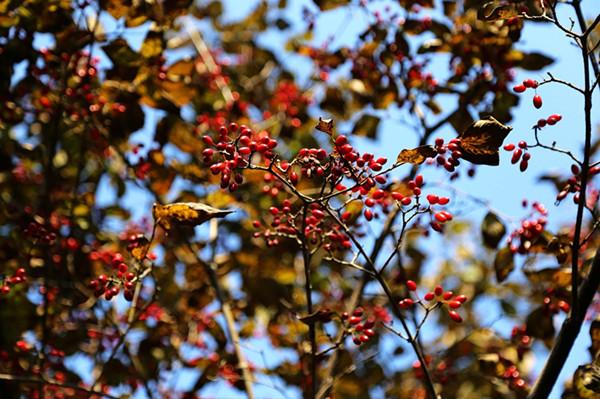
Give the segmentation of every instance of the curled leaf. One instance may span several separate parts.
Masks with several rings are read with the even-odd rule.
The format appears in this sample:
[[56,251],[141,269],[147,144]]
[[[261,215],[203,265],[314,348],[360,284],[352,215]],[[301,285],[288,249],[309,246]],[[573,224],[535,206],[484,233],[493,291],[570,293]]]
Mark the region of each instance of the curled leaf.
[[409,163],[418,165],[423,163],[427,158],[431,158],[438,154],[433,146],[427,145],[423,145],[425,146],[420,146],[413,149],[405,149],[401,151],[397,158],[396,163]]
[[320,131],[321,131],[330,135],[333,135],[333,130],[334,126],[333,119],[324,119],[320,117],[317,125],[315,128]]
[[499,149],[502,145],[504,140],[513,127],[504,125],[490,115],[486,118],[472,123],[460,136],[460,141],[459,146],[462,153],[462,158],[474,164],[481,164],[494,166],[499,165]]
[[223,217],[235,211],[229,210],[223,210],[215,208],[205,204],[193,202],[186,202],[184,203],[174,203],[165,205],[161,205],[156,203],[153,206],[153,216],[156,224],[158,224],[166,230],[170,230],[173,224],[190,225],[194,226],[199,225],[211,219]]

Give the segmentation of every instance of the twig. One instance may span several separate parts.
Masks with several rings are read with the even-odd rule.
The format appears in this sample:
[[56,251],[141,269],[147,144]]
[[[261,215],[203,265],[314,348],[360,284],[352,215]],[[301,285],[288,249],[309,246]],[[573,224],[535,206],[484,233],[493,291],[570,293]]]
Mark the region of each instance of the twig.
[[[224,316],[227,330],[234,348],[237,359],[239,369],[241,370],[245,389],[248,399],[254,399],[253,385],[254,379],[242,349],[238,332],[235,324],[235,320],[230,303],[226,300],[216,272],[216,265],[215,261],[218,230],[218,219],[210,219],[210,225],[209,240],[211,251],[211,259],[209,264],[205,267]],[[188,243],[190,249],[198,258],[198,248],[195,248],[192,244]]]
[[184,23],[187,32],[193,44],[202,60],[206,66],[209,72],[215,76],[215,82],[221,92],[223,97],[228,105],[234,103],[234,97],[230,88],[220,73],[220,68],[216,63],[211,53],[202,36],[189,19],[186,19]]
[[[308,246],[308,239],[305,234],[306,228],[306,221],[308,209],[308,204],[304,203],[302,210],[302,218],[301,229],[297,231],[301,244],[302,256],[303,260],[305,293],[307,304],[307,311],[309,315],[313,313],[312,293],[311,270],[310,271],[311,255]],[[315,398],[317,389],[317,354],[316,331],[315,323],[309,323],[309,337],[311,349],[310,356],[310,398]]]

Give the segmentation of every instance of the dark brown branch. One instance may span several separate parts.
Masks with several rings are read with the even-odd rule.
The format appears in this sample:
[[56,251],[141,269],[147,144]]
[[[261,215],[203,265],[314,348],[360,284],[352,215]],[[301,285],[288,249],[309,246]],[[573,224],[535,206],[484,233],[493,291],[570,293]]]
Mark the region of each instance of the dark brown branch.
[[528,398],[529,399],[544,399],[548,398],[555,384],[572,348],[584,321],[586,312],[592,301],[600,285],[600,250],[597,250],[589,273],[587,277],[581,285],[578,291],[578,295],[580,304],[577,311],[573,311],[569,317],[565,320],[557,337],[554,345],[540,376],[536,382]]
[[[305,203],[302,209],[302,216],[301,231],[298,232],[301,244],[303,261],[305,294],[307,303],[307,310],[308,314],[312,314],[314,310],[312,300],[312,288],[310,264],[311,262],[311,255],[308,246],[308,239],[305,235],[306,221],[308,209],[308,205]],[[310,398],[315,398],[317,390],[317,354],[316,331],[315,323],[309,323],[309,338],[311,350],[310,357]]]

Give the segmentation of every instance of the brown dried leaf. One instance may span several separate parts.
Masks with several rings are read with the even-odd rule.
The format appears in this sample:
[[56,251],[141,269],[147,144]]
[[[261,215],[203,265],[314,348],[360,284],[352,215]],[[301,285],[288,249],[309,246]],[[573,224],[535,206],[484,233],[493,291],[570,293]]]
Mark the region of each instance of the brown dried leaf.
[[423,145],[425,146],[420,146],[413,149],[405,149],[401,151],[397,158],[396,163],[409,163],[418,165],[423,163],[427,158],[431,158],[437,155],[437,152],[433,146],[427,145]]
[[315,128],[320,131],[330,135],[333,135],[334,124],[333,119],[324,119],[320,117],[318,123]]
[[494,166],[499,165],[499,149],[506,137],[513,127],[504,125],[490,115],[486,118],[472,123],[460,136],[460,141],[459,146],[462,153],[462,158],[474,164],[481,164]]

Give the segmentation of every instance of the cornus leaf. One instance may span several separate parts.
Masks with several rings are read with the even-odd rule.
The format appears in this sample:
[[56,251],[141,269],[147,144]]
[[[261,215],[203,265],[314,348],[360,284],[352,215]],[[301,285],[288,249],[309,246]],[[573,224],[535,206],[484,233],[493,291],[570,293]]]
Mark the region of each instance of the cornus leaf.
[[183,203],[174,203],[165,205],[161,205],[156,203],[153,206],[153,215],[155,222],[166,230],[170,230],[173,224],[191,225],[194,226],[199,225],[213,218],[220,218],[235,211],[217,209],[205,204],[193,202],[187,202]]
[[491,116],[487,118],[474,122],[459,136],[460,140],[459,146],[462,153],[462,158],[474,164],[481,164],[494,166],[499,165],[499,149],[502,145],[504,140],[513,127],[504,125]]
[[334,125],[333,119],[324,119],[320,117],[318,123],[315,128],[320,131],[321,131],[330,135],[333,135],[333,131]]
[[423,163],[427,158],[431,158],[438,154],[433,146],[427,145],[423,145],[425,146],[420,146],[413,149],[405,149],[400,152],[397,158],[397,163],[409,163],[418,165]]

